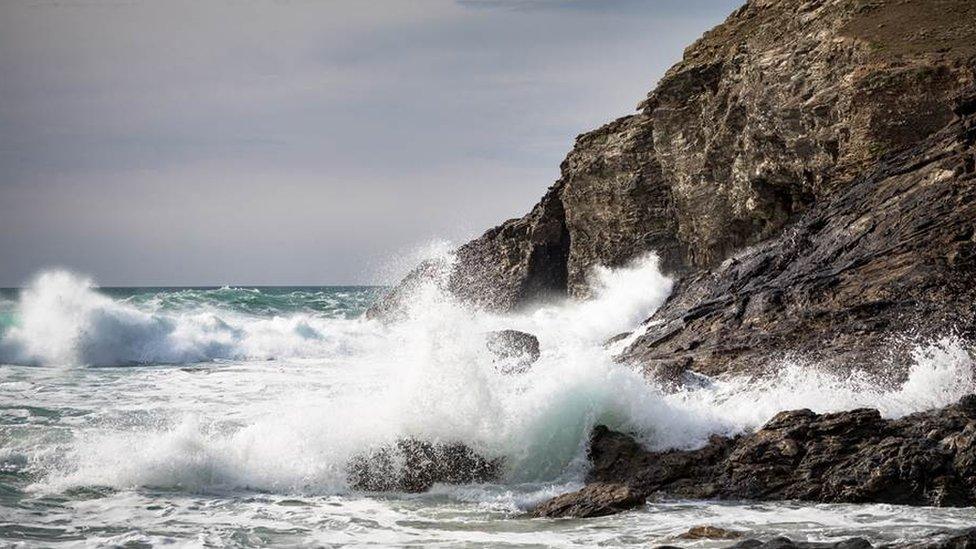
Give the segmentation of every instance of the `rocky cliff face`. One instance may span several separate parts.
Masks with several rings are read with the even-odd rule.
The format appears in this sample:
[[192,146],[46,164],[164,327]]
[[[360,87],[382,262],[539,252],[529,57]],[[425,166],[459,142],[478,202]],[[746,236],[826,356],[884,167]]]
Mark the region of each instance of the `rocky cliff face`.
[[[712,373],[751,367],[756,357],[794,350],[839,350],[838,359],[858,360],[880,348],[885,337],[912,327],[973,329],[974,220],[974,120],[976,108],[976,3],[969,0],[752,0],[694,44],[640,105],[638,112],[578,137],[558,180],[527,216],[506,222],[460,248],[446,282],[454,294],[490,309],[509,310],[552,295],[586,296],[588,292],[586,274],[595,264],[618,266],[644,251],[657,251],[666,270],[678,278],[676,290],[649,330],[623,356],[651,367],[667,359]],[[395,290],[373,312],[392,308],[402,290]]]

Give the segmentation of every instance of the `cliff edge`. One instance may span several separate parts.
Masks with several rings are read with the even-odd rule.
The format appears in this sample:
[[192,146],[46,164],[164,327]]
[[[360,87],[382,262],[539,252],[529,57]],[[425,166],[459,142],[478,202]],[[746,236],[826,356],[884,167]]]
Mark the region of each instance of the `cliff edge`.
[[649,250],[661,255],[663,269],[678,280],[673,294],[621,358],[652,369],[665,362],[712,374],[757,369],[779,353],[800,352],[842,363],[868,365],[879,352],[891,356],[891,338],[900,334],[937,335],[951,329],[964,336],[976,336],[976,4],[971,0],[751,0],[692,45],[633,113],[579,137],[561,167],[561,177],[526,216],[506,222],[459,248],[454,265],[423,265],[369,311],[374,317],[394,310],[415,279],[442,268],[448,289],[460,298],[491,310],[512,310],[552,296],[586,297],[588,271],[595,265],[618,266]]

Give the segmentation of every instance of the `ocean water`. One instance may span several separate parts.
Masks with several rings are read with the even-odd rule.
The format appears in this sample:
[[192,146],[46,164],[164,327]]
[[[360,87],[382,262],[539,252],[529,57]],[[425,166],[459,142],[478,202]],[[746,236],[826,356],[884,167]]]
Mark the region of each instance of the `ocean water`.
[[[312,546],[580,547],[670,544],[722,547],[727,541],[682,541],[675,537],[695,524],[727,527],[758,538],[784,534],[796,539],[827,540],[860,535],[876,541],[910,540],[941,530],[976,525],[976,510],[889,506],[660,500],[628,514],[590,520],[532,520],[524,515],[535,503],[582,485],[587,434],[596,423],[633,432],[650,448],[694,448],[714,433],[733,434],[756,428],[780,410],[806,407],[821,412],[873,406],[890,418],[947,404],[974,390],[973,349],[953,337],[920,343],[906,381],[895,385],[857,373],[839,378],[798,357],[778,365],[776,376],[761,380],[715,379],[678,393],[666,394],[629,366],[613,362],[607,338],[634,329],[667,298],[672,282],[658,271],[656,258],[650,255],[625,268],[593,271],[593,299],[546,304],[517,314],[499,315],[476,311],[442,294],[434,280],[415,291],[406,317],[392,324],[366,320],[360,314],[383,290],[373,287],[231,288],[100,288],[83,276],[65,272],[42,272],[25,289],[0,291],[0,546],[28,547],[155,546],[199,547]],[[466,444],[480,453],[505,460],[502,478],[496,483],[459,486],[438,485],[425,494],[371,494],[352,491],[345,480],[350,459],[405,437]],[[486,332],[509,327],[538,335],[543,356],[527,373],[511,376],[485,346]]]

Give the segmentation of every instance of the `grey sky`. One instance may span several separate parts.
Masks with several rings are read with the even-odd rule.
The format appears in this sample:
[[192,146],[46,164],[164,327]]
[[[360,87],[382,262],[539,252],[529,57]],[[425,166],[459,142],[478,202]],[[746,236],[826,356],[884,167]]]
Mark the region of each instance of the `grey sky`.
[[500,221],[526,212],[558,175],[558,166],[577,134],[629,112],[691,41],[719,22],[742,0],[593,0],[257,1],[0,0],[0,286],[18,285],[40,269],[56,265],[89,274],[104,285],[267,284],[385,282],[402,264],[393,259],[434,239],[466,240]]

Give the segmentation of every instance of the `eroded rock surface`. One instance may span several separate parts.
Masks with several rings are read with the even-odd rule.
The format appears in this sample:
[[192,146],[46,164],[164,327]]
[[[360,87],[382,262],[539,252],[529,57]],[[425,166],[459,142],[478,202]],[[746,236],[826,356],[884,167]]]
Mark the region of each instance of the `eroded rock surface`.
[[976,193],[976,91],[967,103],[960,98],[957,119],[916,147],[885,158],[872,173],[856,179],[810,207],[781,234],[745,250],[712,269],[695,272],[680,279],[670,299],[653,315],[651,326],[621,357],[649,368],[657,362],[687,361],[689,368],[707,374],[755,370],[787,351],[820,361],[862,367],[879,367],[905,358],[890,354],[893,335],[934,336],[954,328],[964,339],[976,335]]
[[[927,258],[904,253],[884,264],[907,282],[916,266],[956,281],[956,270],[973,264],[967,243],[973,240],[957,223],[970,215],[971,143],[945,136],[929,140],[971,108],[976,77],[976,4],[968,0],[752,0],[686,50],[684,58],[667,73],[634,113],[581,136],[561,166],[561,176],[528,215],[508,221],[460,248],[445,286],[456,295],[490,309],[509,310],[552,296],[587,296],[587,272],[595,265],[618,266],[647,251],[659,252],[664,270],[683,278],[673,300],[716,308],[703,297],[714,292],[700,281],[711,276],[726,277],[723,262],[748,247],[782,236],[803,215],[826,201],[818,223],[830,222],[841,205],[837,198],[868,192],[864,180],[884,187],[870,199],[861,199],[847,211],[852,234],[825,253],[872,265],[856,274],[881,277],[879,262],[861,256],[860,241],[874,230],[898,230],[889,239],[877,238],[871,254],[896,245],[895,237],[936,238]],[[832,286],[847,279],[847,271],[808,268],[800,262],[791,269],[813,280],[802,296],[777,291],[750,304],[749,313],[762,312],[767,302],[799,307],[811,293],[830,313],[852,309],[885,310],[891,284],[865,293],[863,299],[834,299]],[[878,227],[874,215],[906,214],[921,198],[942,200],[937,208],[916,213],[906,227]],[[923,142],[934,148],[962,146],[960,153],[936,166],[925,160]],[[631,357],[652,360],[658,334],[645,338]],[[908,149],[920,165],[902,161],[896,169],[887,159]],[[877,166],[890,165],[889,177],[903,176],[897,182],[879,183]],[[792,321],[780,331],[791,334],[800,324]],[[898,192],[914,192],[915,199],[899,200]],[[831,239],[845,236],[827,228]]]
[[816,414],[806,409],[779,413],[757,432],[733,438],[714,436],[704,447],[696,450],[645,451],[632,437],[599,426],[594,431],[589,452],[593,466],[586,479],[592,485],[542,504],[536,514],[540,516],[589,516],[590,509],[607,510],[604,486],[627,487],[629,508],[641,504],[632,502],[656,495],[698,499],[795,500],[823,502],[880,503],[944,506],[971,506],[976,504],[976,396],[971,395],[948,407],[892,420],[883,419],[876,409],[864,409],[828,414]]

